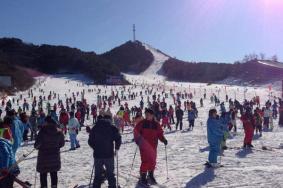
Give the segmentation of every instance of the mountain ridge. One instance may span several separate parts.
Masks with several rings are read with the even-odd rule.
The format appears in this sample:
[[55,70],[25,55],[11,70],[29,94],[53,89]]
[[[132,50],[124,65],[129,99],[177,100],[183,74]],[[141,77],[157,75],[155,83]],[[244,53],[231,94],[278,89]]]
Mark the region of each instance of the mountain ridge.
[[[122,73],[139,74],[146,76],[151,75],[161,75],[168,80],[177,81],[212,83],[227,79],[231,77],[238,79],[244,82],[257,83],[282,79],[283,73],[282,64],[277,62],[253,60],[242,63],[236,63],[232,64],[224,63],[198,62],[200,63],[187,62],[173,58],[150,45],[137,41],[128,41],[104,53],[100,54],[93,52],[85,52],[77,48],[60,45],[50,45],[46,44],[38,45],[23,42],[21,39],[13,38],[0,38],[0,64],[7,64],[15,70],[21,67],[32,69],[46,74],[63,73],[81,73],[89,77],[97,84],[104,84],[109,76],[121,76]],[[121,83],[127,84],[125,78]],[[31,86],[32,82],[26,85]]]

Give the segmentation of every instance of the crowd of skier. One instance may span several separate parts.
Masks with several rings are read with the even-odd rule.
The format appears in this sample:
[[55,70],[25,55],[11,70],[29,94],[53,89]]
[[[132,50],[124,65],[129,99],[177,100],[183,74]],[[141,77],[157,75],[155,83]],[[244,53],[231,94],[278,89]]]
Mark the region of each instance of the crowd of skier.
[[[156,165],[158,139],[166,146],[169,144],[163,132],[184,131],[193,131],[198,114],[198,110],[204,106],[204,99],[209,101],[214,108],[209,109],[207,123],[207,138],[209,145],[209,154],[206,166],[214,168],[220,166],[216,158],[228,148],[226,141],[230,135],[237,135],[238,130],[237,119],[241,120],[244,130],[243,148],[253,148],[252,141],[255,133],[261,137],[264,131],[270,131],[274,128],[273,119],[278,120],[279,126],[283,126],[283,101],[277,97],[269,100],[262,107],[258,96],[249,101],[245,100],[241,103],[236,100],[231,100],[227,94],[223,101],[212,92],[210,98],[208,99],[206,89],[197,105],[194,96],[197,92],[175,92],[172,88],[168,92],[161,86],[151,86],[145,84],[140,86],[134,85],[112,87],[110,94],[106,92],[108,86],[104,86],[104,91],[100,88],[71,92],[62,96],[54,91],[47,92],[43,89],[38,88],[30,89],[25,97],[21,94],[18,98],[14,97],[8,100],[3,98],[1,102],[0,117],[1,121],[0,126],[0,188],[12,188],[15,181],[24,186],[29,183],[20,181],[17,177],[20,172],[19,163],[16,159],[17,151],[19,147],[32,143],[38,152],[36,169],[40,176],[40,187],[47,188],[47,174],[50,173],[51,179],[51,187],[56,188],[58,184],[58,176],[57,172],[61,169],[60,150],[67,140],[70,144],[70,151],[80,149],[80,143],[77,136],[84,126],[89,135],[88,144],[93,149],[94,157],[94,167],[93,188],[99,188],[106,178],[110,188],[115,188],[120,185],[114,173],[115,169],[114,161],[122,142],[122,136],[126,128],[130,128],[133,133],[133,139],[140,151],[141,159],[139,186],[147,187],[157,183],[154,173]],[[96,103],[92,104],[86,99],[85,94],[90,94],[96,97]],[[185,116],[189,127],[182,126]],[[128,101],[136,101],[135,105],[129,106]],[[133,92],[137,87],[141,87],[140,92]],[[38,90],[39,94],[35,97],[34,92]]]

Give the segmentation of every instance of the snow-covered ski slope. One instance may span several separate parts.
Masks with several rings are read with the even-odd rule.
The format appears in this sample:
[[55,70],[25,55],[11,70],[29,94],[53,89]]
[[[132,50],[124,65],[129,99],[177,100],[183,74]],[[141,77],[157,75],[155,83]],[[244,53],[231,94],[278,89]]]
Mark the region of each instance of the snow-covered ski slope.
[[[254,137],[254,145],[256,149],[250,152],[238,149],[242,144],[244,135],[241,122],[237,120],[239,131],[238,135],[232,137],[228,140],[227,145],[235,148],[226,151],[221,158],[221,162],[225,167],[217,169],[205,169],[203,165],[207,159],[208,153],[206,130],[206,122],[209,109],[215,106],[207,98],[204,102],[204,107],[199,109],[199,116],[193,131],[177,131],[169,132],[166,129],[166,137],[170,143],[167,148],[168,156],[169,180],[166,179],[165,151],[164,145],[161,142],[158,147],[158,156],[156,174],[157,181],[165,187],[170,188],[198,188],[202,187],[219,188],[241,187],[250,188],[278,188],[283,187],[283,150],[277,149],[273,151],[265,151],[261,150],[262,145],[277,147],[283,140],[283,129],[278,126],[278,119],[274,121],[274,130],[271,132],[264,132],[262,138]],[[70,143],[66,141],[66,145],[61,150],[62,169],[59,173],[59,188],[71,188],[77,184],[82,188],[88,187],[90,177],[93,163],[92,150],[87,143],[88,135],[83,128],[78,137],[81,145],[80,149],[73,151],[69,151]],[[247,88],[246,97],[250,98],[256,95],[260,95],[262,104],[269,98],[267,88],[260,88],[231,86],[227,86],[225,91],[225,85],[213,85],[171,82],[161,82],[167,93],[172,88],[174,92],[183,91],[196,93],[193,99],[199,107],[199,101],[206,89],[208,97],[214,92],[223,101],[226,93],[232,98],[236,98],[241,101],[244,99],[244,92]],[[69,97],[75,92],[85,90],[85,96],[89,104],[96,103],[96,92],[101,88],[102,94],[110,95],[112,89],[121,90],[122,87],[109,87],[91,85],[89,86],[81,84],[81,78],[72,76],[60,77],[54,77],[50,76],[37,78],[45,82],[41,84],[36,84],[34,94],[39,96],[39,89],[43,89],[47,93],[54,91],[60,94],[60,98],[65,101],[65,93]],[[127,128],[125,132],[122,136],[123,143],[119,152],[119,182],[122,187],[135,188],[138,180],[140,159],[138,150],[134,161],[134,165],[131,176],[129,174],[136,147],[135,143],[131,141],[133,137],[131,128]],[[37,152],[35,152],[19,165],[21,169],[20,178],[35,184],[35,173]],[[130,90],[138,93],[143,90],[140,83],[158,84],[157,80],[152,80],[144,76],[131,76],[131,82],[137,83],[137,87],[127,86],[126,91]],[[33,149],[33,143],[29,143],[29,145],[21,147],[18,152],[17,158]],[[126,102],[131,106],[135,105],[139,105],[140,97],[135,100],[122,101],[122,104]],[[31,100],[25,91],[17,94],[16,99],[22,93],[29,103]],[[153,86],[155,93],[162,95],[162,88]],[[187,115],[185,112],[184,123],[184,128],[188,128]],[[114,114],[119,107],[116,103],[111,110]],[[39,187],[39,174],[37,174],[36,187]],[[169,106],[173,103],[171,98],[166,99]],[[280,91],[274,91],[273,95],[280,96]],[[89,89],[95,89],[95,93],[90,93],[86,91]],[[86,124],[91,126],[91,120],[87,120]],[[57,103],[57,99],[51,101],[51,104]],[[104,185],[101,187],[105,188],[108,186]]]
[[259,63],[270,66],[278,68],[282,68],[283,70],[283,63],[268,61],[262,61],[264,60],[260,61],[262,60],[258,61],[258,63]]
[[149,45],[144,43],[144,47],[151,52],[154,58],[154,60],[150,66],[149,66],[147,70],[142,73],[141,74],[141,75],[146,76],[154,76],[158,75],[158,72],[161,68],[165,61],[167,61],[169,58],[169,56],[167,56],[161,53],[154,48]]
[[146,50],[150,51],[153,56],[154,59],[150,66],[143,72],[139,75],[137,75],[123,74],[126,80],[127,80],[131,83],[134,83],[134,79],[135,80],[141,84],[147,82],[147,83],[158,84],[165,82],[166,78],[163,76],[159,74],[159,72],[162,66],[170,57],[160,52],[156,49],[145,43],[143,43],[143,45],[146,49]]

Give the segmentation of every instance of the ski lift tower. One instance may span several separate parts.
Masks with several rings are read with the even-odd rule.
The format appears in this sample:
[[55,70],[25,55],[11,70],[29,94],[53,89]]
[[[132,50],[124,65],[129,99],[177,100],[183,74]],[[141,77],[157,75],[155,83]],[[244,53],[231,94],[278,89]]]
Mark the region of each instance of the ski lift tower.
[[133,26],[133,42],[137,41],[136,40],[136,34],[135,31],[136,33],[135,25],[134,23]]

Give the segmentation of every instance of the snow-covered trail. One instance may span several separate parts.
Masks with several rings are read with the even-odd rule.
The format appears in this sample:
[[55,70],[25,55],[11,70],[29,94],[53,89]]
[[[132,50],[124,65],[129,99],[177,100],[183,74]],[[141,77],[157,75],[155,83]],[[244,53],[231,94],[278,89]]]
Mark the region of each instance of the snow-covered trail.
[[145,48],[151,52],[154,58],[154,60],[150,66],[149,66],[147,70],[146,70],[140,75],[147,76],[154,76],[154,77],[158,75],[158,72],[161,68],[165,61],[166,61],[170,58],[169,57],[159,52],[155,49],[150,46],[151,45],[143,44]]
[[126,80],[127,80],[131,83],[140,84],[148,83],[149,84],[157,84],[164,83],[166,82],[166,78],[158,73],[164,63],[169,59],[169,56],[167,56],[160,52],[154,48],[147,44],[143,43],[143,45],[146,49],[152,53],[154,59],[150,66],[143,72],[139,75],[132,75],[124,73],[123,74]]
[[[206,123],[208,110],[214,106],[207,98],[204,102],[204,108],[199,108],[199,116],[196,122],[195,129],[189,132],[181,131],[166,133],[169,144],[167,148],[168,156],[169,180],[166,179],[165,151],[164,145],[160,143],[158,147],[158,157],[156,173],[157,180],[167,188],[189,188],[212,187],[252,187],[256,188],[260,187],[265,188],[283,187],[283,150],[265,151],[261,150],[262,145],[272,146],[276,147],[283,142],[283,129],[278,127],[277,120],[274,120],[275,127],[273,132],[265,132],[262,138],[255,137],[254,144],[256,149],[251,152],[235,149],[227,150],[221,160],[225,167],[214,170],[206,170],[202,164],[207,160],[208,152],[206,137]],[[88,135],[84,129],[79,134],[79,138],[81,145],[80,149],[73,151],[67,151],[70,147],[70,143],[66,142],[61,154],[62,169],[59,173],[59,188],[71,188],[77,184],[81,187],[88,187],[93,162],[92,151],[87,143]],[[119,181],[122,187],[135,188],[139,171],[140,159],[138,150],[134,163],[131,177],[129,174],[136,147],[135,143],[131,141],[132,134],[124,134],[122,137],[123,143],[119,152]],[[173,88],[175,92],[180,91],[189,91],[197,93],[193,99],[199,107],[199,100],[203,95],[205,88],[209,97],[213,92],[223,100],[226,93],[231,97],[243,101],[245,87],[227,86],[226,92],[223,85],[213,85],[171,82],[165,81],[165,86],[166,92]],[[70,77],[42,77],[44,84],[39,85],[34,94],[39,95],[38,88],[44,89],[47,93],[50,91],[55,91],[60,94],[60,98],[65,101],[64,93],[69,96],[74,92],[85,90],[85,96],[89,103],[91,104],[96,102],[96,94],[87,92],[88,89],[98,89],[93,85],[82,85],[80,81]],[[35,169],[37,152],[35,152],[20,164],[21,171],[20,178],[29,181],[34,185],[35,179]],[[267,88],[257,88],[247,87],[246,98],[251,98],[256,94],[261,96],[262,103],[269,98]],[[233,147],[241,147],[244,136],[242,126],[238,119],[239,135],[228,140],[228,146]],[[147,82],[152,83],[157,82],[145,76],[131,76],[132,81],[143,83]],[[32,143],[30,145],[21,147],[17,155],[18,159],[20,156],[33,148]],[[115,87],[109,86],[107,88],[103,86],[97,86],[108,95]],[[140,100],[139,96],[136,100],[127,101],[129,106],[138,105]],[[133,87],[128,85],[126,90],[131,87],[134,92],[142,91],[141,86]],[[185,112],[184,124],[184,128],[188,128],[187,116]],[[117,103],[111,111],[115,113],[118,109]],[[165,99],[169,105],[172,104],[172,98]],[[28,98],[27,92],[21,92],[24,98]],[[37,174],[37,187],[39,187],[39,175]],[[51,104],[55,103],[58,100],[52,100]],[[88,120],[86,124],[91,124],[91,120]],[[156,94],[161,94],[161,89]],[[103,188],[108,187],[103,184]],[[130,133],[131,129],[126,130]],[[280,93],[273,92],[277,95]],[[119,91],[120,87],[116,87]]]
[[262,61],[264,60],[260,61],[262,60],[258,61],[260,63],[265,65],[274,67],[283,69],[283,63],[276,62],[266,61]]

